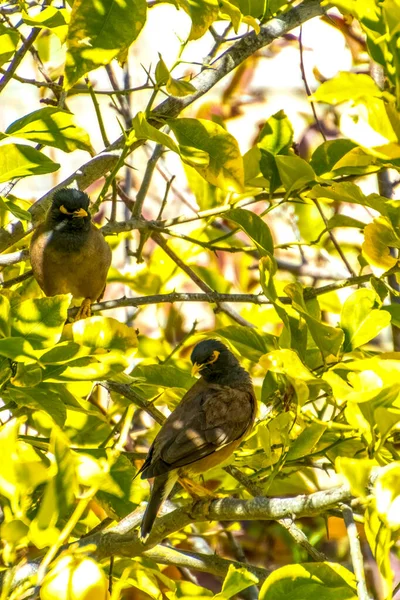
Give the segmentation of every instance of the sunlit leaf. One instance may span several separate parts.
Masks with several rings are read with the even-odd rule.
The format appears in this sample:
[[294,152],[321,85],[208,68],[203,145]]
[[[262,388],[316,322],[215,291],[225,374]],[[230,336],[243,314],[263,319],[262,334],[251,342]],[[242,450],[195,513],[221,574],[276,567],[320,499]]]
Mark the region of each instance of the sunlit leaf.
[[345,333],[344,351],[349,352],[373,339],[383,329],[390,324],[390,314],[375,308],[377,304],[377,298],[376,294],[373,290],[365,289],[359,289],[354,292],[345,302],[342,309],[341,320],[341,327]]
[[74,0],[66,43],[68,49],[65,70],[68,88],[72,87],[79,79],[90,71],[100,66],[109,64],[114,58],[123,57],[131,44],[138,36],[146,20],[146,11],[147,5],[145,0],[125,0],[121,1],[113,0]]
[[397,264],[397,258],[393,257],[390,252],[390,247],[400,247],[400,240],[388,218],[382,216],[377,218],[371,223],[365,227],[364,232],[365,240],[362,246],[363,255],[371,265],[383,270],[388,270]]
[[27,115],[13,122],[6,130],[7,135],[29,140],[49,146],[53,146],[66,152],[70,152],[76,149],[80,149],[88,151],[92,150],[89,136],[87,132],[76,124],[73,116],[70,112],[53,107],[44,107]]
[[64,43],[67,33],[70,12],[63,8],[56,8],[52,6],[46,6],[44,9],[34,16],[30,16],[27,12],[23,11],[22,16],[24,23],[33,27],[47,29],[59,37],[60,41]]
[[209,182],[227,191],[234,191],[239,192],[243,190],[244,180],[243,160],[240,153],[237,140],[222,127],[216,123],[202,119],[182,118],[168,122],[175,135],[179,144],[185,146],[193,147],[208,153],[210,158],[209,165],[205,167],[192,165]]
[[20,336],[36,348],[42,348],[52,346],[60,339],[67,317],[71,296],[68,294],[51,297],[29,299],[21,302],[13,301],[12,308],[12,320],[11,331],[13,336]]
[[191,28],[188,40],[196,40],[203,36],[216,19],[217,20],[219,8],[217,0],[201,0],[197,1],[193,0],[178,0],[179,5],[187,12],[192,22]]
[[7,26],[2,23],[0,25],[0,66],[8,62],[12,57],[18,44],[20,37],[18,31]]
[[0,146],[0,183],[6,182],[14,178],[21,177],[25,177],[33,175],[41,175],[54,172],[60,168],[59,164],[54,162],[41,152],[27,145],[17,144],[5,144]]
[[265,254],[267,252],[273,255],[274,249],[274,245],[271,233],[267,224],[263,219],[251,211],[244,209],[238,208],[228,211],[225,215],[226,218],[238,224],[256,244],[259,249],[261,254]]
[[280,177],[283,185],[288,192],[302,187],[306,184],[315,180],[315,174],[310,164],[301,158],[296,156],[291,156],[278,155],[275,158]]
[[321,84],[310,98],[311,101],[324,102],[331,104],[339,104],[350,100],[354,101],[363,98],[371,96],[381,97],[382,92],[374,81],[370,75],[345,72],[341,72],[335,77]]
[[226,576],[223,582],[221,592],[213,597],[216,600],[223,600],[231,598],[250,586],[258,583],[258,578],[244,567],[238,569],[232,565],[230,565]]
[[326,563],[309,563],[289,565],[274,570],[265,581],[260,591],[259,600],[285,600],[291,596],[301,598],[332,600],[357,600],[356,580],[353,574],[342,566],[334,563],[324,562]]

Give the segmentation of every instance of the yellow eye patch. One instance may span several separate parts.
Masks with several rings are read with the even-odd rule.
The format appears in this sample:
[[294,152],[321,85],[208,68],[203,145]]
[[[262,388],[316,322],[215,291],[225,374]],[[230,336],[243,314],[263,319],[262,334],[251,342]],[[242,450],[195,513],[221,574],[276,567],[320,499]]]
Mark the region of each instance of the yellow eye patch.
[[215,350],[214,349],[212,356],[210,360],[205,363],[206,364],[212,364],[216,362],[217,361],[220,354],[220,352]]

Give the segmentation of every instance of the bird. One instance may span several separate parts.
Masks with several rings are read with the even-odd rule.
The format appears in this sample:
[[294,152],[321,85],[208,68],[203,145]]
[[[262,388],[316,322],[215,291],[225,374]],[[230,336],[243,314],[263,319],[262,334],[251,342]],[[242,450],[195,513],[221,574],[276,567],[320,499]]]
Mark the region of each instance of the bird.
[[154,439],[144,463],[135,477],[140,474],[142,479],[154,478],[151,494],[140,527],[139,538],[145,543],[150,533],[159,509],[170,493],[178,478],[182,478],[203,473],[215,467],[227,459],[250,432],[253,426],[257,409],[257,403],[250,375],[240,364],[237,358],[223,343],[216,339],[205,339],[197,344],[191,353],[192,375],[201,374],[200,379],[189,389],[173,412],[168,417]]
[[105,290],[107,275],[112,257],[110,248],[101,233],[92,222],[89,210],[90,199],[87,194],[79,190],[68,188],[61,188],[54,193],[51,205],[44,222],[38,226],[33,235],[30,246],[30,260],[34,277],[46,296],[71,293],[75,298],[84,298],[75,320],[90,317],[92,303],[101,299]]

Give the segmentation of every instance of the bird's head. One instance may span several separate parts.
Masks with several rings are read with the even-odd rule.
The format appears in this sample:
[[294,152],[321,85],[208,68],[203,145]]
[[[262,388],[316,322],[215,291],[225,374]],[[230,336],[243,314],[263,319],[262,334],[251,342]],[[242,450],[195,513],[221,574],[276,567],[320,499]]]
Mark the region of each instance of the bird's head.
[[52,222],[59,223],[63,223],[73,229],[83,229],[87,227],[90,222],[89,204],[90,200],[87,194],[79,190],[68,188],[63,188],[56,191],[53,197],[52,203],[49,214]]
[[227,378],[231,372],[236,371],[238,367],[241,368],[237,359],[227,347],[221,341],[214,339],[209,339],[202,341],[196,345],[191,354],[191,362],[193,363],[192,376],[200,373],[205,380],[210,382],[222,380]]

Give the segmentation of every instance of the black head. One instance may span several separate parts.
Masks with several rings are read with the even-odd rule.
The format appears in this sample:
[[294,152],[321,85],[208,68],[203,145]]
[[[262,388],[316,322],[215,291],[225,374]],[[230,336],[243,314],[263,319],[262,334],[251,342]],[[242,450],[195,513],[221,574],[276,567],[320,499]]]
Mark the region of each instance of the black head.
[[49,214],[52,223],[64,223],[67,228],[76,229],[85,229],[90,222],[89,204],[90,200],[87,194],[79,190],[67,188],[63,188],[55,192]]
[[242,378],[244,373],[247,374],[242,368],[233,353],[221,342],[215,339],[208,339],[197,344],[193,350],[191,356],[191,360],[193,364],[192,375],[199,373],[207,382],[217,382],[228,386],[232,381],[237,379],[238,375]]

